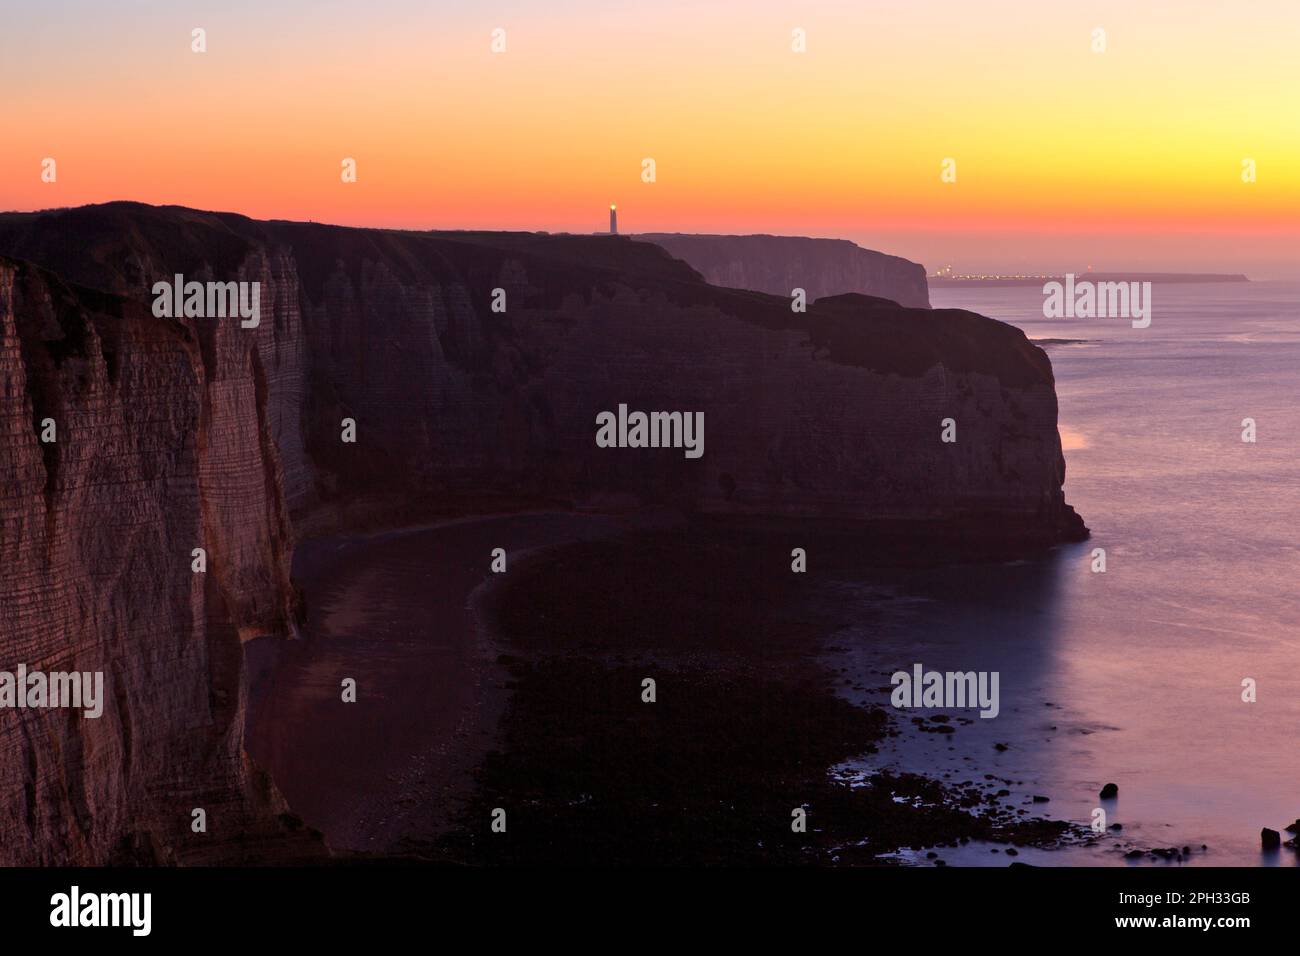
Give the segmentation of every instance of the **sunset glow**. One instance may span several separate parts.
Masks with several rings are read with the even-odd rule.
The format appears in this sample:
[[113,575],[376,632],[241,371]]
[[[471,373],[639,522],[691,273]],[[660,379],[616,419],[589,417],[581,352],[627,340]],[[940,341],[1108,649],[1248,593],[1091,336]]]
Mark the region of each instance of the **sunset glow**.
[[[52,2],[13,11],[0,38],[0,73],[6,105],[6,144],[0,155],[0,209],[34,209],[125,199],[236,211],[254,216],[408,228],[486,228],[592,232],[602,229],[608,197],[617,195],[622,231],[772,232],[843,237],[938,266],[996,270],[1072,268],[1084,258],[1102,268],[1221,269],[1262,275],[1300,272],[1300,125],[1295,122],[1300,80],[1293,63],[1300,9],[1293,1],[1255,4],[1097,2],[1084,8],[1016,2],[990,4],[728,3],[703,8],[683,3],[432,4],[379,1],[365,4],[127,3],[138,30],[112,30],[118,10],[91,3]],[[57,182],[41,182],[41,160],[57,159]],[[340,182],[340,162],[356,159],[357,182]],[[206,29],[207,53],[190,51],[194,27]],[[791,52],[794,28],[806,30],[807,53]],[[955,159],[957,181],[940,182],[940,163]],[[506,51],[491,52],[492,30],[506,30]],[[1092,52],[1092,30],[1106,30],[1106,52]],[[656,182],[641,181],[645,157],[656,160]],[[1256,161],[1257,182],[1242,182],[1244,159]]]

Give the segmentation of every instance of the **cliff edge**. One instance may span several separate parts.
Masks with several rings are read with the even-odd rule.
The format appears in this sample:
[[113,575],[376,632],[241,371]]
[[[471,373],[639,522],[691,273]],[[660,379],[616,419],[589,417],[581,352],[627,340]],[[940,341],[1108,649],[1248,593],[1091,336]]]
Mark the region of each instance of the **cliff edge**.
[[[1064,474],[1051,363],[1018,329],[965,311],[910,308],[864,294],[824,297],[795,314],[787,297],[713,286],[658,245],[622,238],[493,233],[415,233],[253,220],[233,215],[118,203],[0,218],[0,666],[104,671],[107,701],[100,719],[65,710],[0,710],[0,863],[240,859],[251,844],[280,839],[288,856],[317,852],[289,823],[282,800],[243,755],[244,639],[293,633],[294,595],[288,571],[296,536],[346,527],[381,527],[432,516],[537,506],[576,508],[655,502],[697,513],[822,519],[990,535],[1034,547],[1087,535],[1061,491]],[[598,448],[596,416],[619,408],[703,413],[703,456],[691,460],[677,448]],[[232,318],[156,318],[151,287],[178,274],[188,280],[258,283],[261,321],[248,329]],[[207,839],[191,837],[190,807],[208,808]],[[943,418],[956,422],[956,442],[940,441]],[[356,442],[341,441],[342,420],[355,421]],[[193,571],[193,548],[205,549],[206,571]],[[57,441],[41,440],[46,420],[56,423]]]

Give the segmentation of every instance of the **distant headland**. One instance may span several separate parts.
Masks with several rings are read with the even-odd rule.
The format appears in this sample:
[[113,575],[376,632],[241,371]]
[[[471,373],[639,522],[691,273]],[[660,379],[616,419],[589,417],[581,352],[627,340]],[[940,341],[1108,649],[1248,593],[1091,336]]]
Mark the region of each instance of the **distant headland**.
[[[1088,271],[1075,276],[1098,282],[1147,282],[1167,284],[1194,284],[1251,281],[1243,274],[1127,272],[1098,272]],[[1051,281],[1064,281],[1064,275],[1038,274],[988,274],[984,275],[966,274],[955,274],[945,271],[927,277],[930,287],[988,286],[1035,286]]]

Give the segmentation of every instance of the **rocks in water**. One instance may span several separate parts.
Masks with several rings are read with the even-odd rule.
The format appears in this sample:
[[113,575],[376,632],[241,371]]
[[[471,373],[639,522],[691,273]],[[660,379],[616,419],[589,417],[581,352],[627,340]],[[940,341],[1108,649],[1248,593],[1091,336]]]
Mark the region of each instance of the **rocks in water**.
[[1110,825],[1109,829],[1117,832],[1122,831],[1123,827],[1121,823],[1114,823]]
[[1032,800],[1035,803],[1043,803],[1050,802],[1050,798],[1046,796],[1040,795],[1033,795]]
[[1138,849],[1135,849],[1128,852],[1124,855],[1124,859],[1137,859],[1141,858],[1145,855],[1143,851]]
[[1117,797],[1118,791],[1118,786],[1114,783],[1107,783],[1102,788],[1099,795],[1101,799],[1113,799]]
[[994,744],[995,750],[1000,752],[1004,752],[1010,748],[1007,744],[999,742]]
[[1279,847],[1281,843],[1281,837],[1278,831],[1268,828],[1261,829],[1261,844],[1264,849],[1274,849]]

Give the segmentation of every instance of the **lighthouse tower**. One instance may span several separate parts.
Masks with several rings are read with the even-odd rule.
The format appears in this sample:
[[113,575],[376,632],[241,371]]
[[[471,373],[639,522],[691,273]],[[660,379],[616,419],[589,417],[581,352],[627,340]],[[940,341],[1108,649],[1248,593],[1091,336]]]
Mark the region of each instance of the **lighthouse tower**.
[[609,235],[618,235],[617,224],[617,214],[615,204],[610,204],[609,221]]

